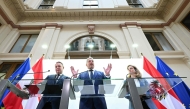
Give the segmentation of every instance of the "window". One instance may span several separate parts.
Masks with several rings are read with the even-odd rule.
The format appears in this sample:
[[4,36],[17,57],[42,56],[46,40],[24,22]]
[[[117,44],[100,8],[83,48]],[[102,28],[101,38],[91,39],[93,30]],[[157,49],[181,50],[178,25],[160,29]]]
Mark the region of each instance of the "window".
[[66,50],[67,52],[65,59],[69,59],[67,58],[74,59],[85,59],[90,56],[91,56],[95,59],[110,59],[112,53],[112,58],[116,59],[120,58],[119,57],[117,53],[117,48],[112,46],[112,48],[111,49],[111,44],[114,44],[111,41],[100,36],[92,35],[87,35],[82,37],[81,37],[75,40],[69,44],[70,46],[70,48]]
[[[2,76],[6,79],[10,77],[15,70],[16,72],[16,69],[23,63],[21,62],[5,62],[1,64],[0,67],[0,76]],[[3,76],[4,75],[6,76]]]
[[19,39],[18,39],[10,51],[10,53],[29,53],[31,50],[38,36],[39,35],[33,34],[35,35],[29,35],[23,34],[21,35],[20,35]]
[[54,4],[55,0],[43,0],[38,9],[52,9]]
[[156,51],[169,51],[174,50],[172,46],[171,46],[167,40],[163,35],[163,34],[159,32],[158,33],[154,32],[156,33],[152,32],[154,33],[147,32],[145,33],[144,33],[153,50]]
[[[108,40],[98,36],[87,36],[83,37],[72,42],[70,45],[71,46],[70,51],[86,51],[90,50],[89,45],[93,45],[93,46],[92,50],[95,51],[99,51],[112,50],[112,49],[110,46],[112,44],[114,44],[112,42]],[[116,51],[116,48],[113,48],[114,51],[115,49]]]
[[183,19],[181,23],[190,31],[190,11],[187,16]]
[[98,0],[84,0],[83,4],[83,8],[98,8]]
[[129,5],[129,6],[139,8],[143,8],[143,6],[139,0],[127,0],[127,1]]

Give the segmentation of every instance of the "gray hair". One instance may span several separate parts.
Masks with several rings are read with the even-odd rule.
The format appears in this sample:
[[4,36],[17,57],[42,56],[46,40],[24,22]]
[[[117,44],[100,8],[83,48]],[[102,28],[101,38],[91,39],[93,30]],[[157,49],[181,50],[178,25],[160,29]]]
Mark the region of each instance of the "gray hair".
[[88,60],[91,60],[89,59],[93,60],[93,58],[92,57],[88,57],[86,61],[87,64]]

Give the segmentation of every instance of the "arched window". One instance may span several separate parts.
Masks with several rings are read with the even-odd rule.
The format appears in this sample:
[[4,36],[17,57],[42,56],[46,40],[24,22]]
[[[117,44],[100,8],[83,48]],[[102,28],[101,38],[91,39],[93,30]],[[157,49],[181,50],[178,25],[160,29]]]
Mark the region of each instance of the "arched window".
[[78,43],[80,42],[76,41],[71,44],[71,48],[72,50],[76,50],[77,52],[78,48]]
[[[116,59],[119,58],[117,54],[117,49],[116,47],[112,48],[111,49],[111,44],[113,44],[113,42],[112,42],[108,39],[104,38],[100,36],[90,35],[86,35],[88,36],[83,36],[77,39],[70,43],[70,45],[69,54],[67,49],[67,53],[65,57],[66,59],[68,58],[68,54],[70,55],[70,59],[85,59],[91,55],[94,59],[109,59],[111,57]],[[93,46],[93,48],[90,48],[90,46]],[[112,57],[111,55],[112,53]]]
[[71,48],[70,51],[87,51],[91,49],[89,47],[89,45],[93,45],[93,48],[91,50],[94,51],[98,51],[113,50],[111,49],[116,50],[116,48],[111,48],[110,45],[113,44],[110,40],[104,38],[99,36],[84,36],[80,38],[75,40],[70,44]]
[[90,43],[88,40],[85,45],[85,47],[88,47]]

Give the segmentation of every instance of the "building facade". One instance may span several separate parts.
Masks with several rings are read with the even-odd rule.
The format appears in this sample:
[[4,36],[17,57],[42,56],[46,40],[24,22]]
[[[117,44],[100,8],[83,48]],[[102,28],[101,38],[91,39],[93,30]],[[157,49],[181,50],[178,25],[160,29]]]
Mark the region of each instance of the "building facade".
[[[67,59],[69,55],[71,59],[84,59],[89,55],[89,51],[91,52],[91,56],[98,59],[106,59],[110,58],[110,53],[113,53],[113,58],[118,59],[141,58],[142,54],[150,60],[152,64],[156,66],[155,54],[164,60],[179,76],[190,78],[190,28],[189,24],[190,0],[1,0],[0,3],[0,53],[1,73],[7,72],[13,72],[14,70],[9,71],[10,65],[14,64],[14,68],[16,68],[20,65],[15,64],[23,61],[32,54],[31,67],[44,53],[46,59]],[[190,82],[186,78],[185,82],[190,87]],[[89,44],[94,45],[93,49],[89,48]],[[69,49],[64,47],[68,45],[72,46]],[[114,48],[110,47],[113,43],[116,47]],[[8,73],[6,77],[7,78],[12,74]]]

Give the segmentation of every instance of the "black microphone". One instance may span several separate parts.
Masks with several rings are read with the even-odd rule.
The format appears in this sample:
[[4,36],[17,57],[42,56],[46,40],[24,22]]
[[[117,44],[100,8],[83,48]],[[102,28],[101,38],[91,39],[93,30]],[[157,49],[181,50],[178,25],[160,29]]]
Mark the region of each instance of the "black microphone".
[[46,73],[51,71],[50,70],[43,72],[38,72],[30,73],[22,74],[18,74],[21,75],[31,74],[42,73]]
[[46,73],[51,71],[49,70],[44,72],[39,72],[29,73],[23,74],[19,74],[10,82],[13,83],[14,81],[15,80],[21,76],[28,74],[29,74],[42,73]]
[[[38,72],[30,73],[26,73],[26,74],[30,74],[41,73],[46,73],[51,71],[49,69],[48,71],[42,72]],[[24,75],[25,75],[25,74],[21,74]]]

